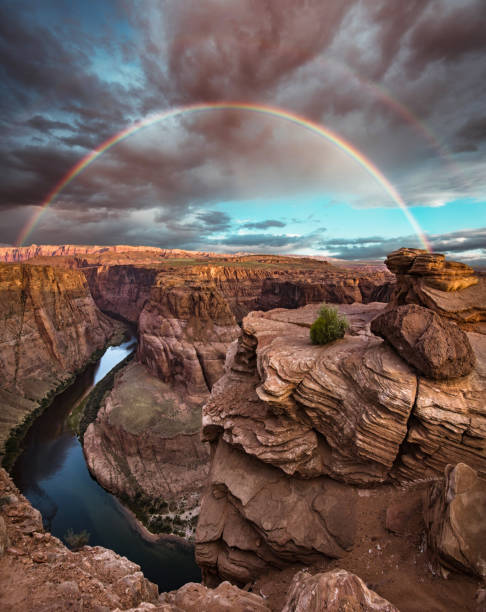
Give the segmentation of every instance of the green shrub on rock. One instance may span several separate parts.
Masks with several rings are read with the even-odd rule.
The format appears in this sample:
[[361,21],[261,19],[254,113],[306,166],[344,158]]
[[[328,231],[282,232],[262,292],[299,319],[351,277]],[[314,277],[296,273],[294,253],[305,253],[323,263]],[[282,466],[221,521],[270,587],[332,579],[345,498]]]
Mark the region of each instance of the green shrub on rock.
[[319,311],[319,316],[312,325],[310,329],[310,336],[312,344],[324,345],[337,339],[344,337],[345,332],[348,328],[349,324],[345,316],[340,315],[336,308],[323,304]]

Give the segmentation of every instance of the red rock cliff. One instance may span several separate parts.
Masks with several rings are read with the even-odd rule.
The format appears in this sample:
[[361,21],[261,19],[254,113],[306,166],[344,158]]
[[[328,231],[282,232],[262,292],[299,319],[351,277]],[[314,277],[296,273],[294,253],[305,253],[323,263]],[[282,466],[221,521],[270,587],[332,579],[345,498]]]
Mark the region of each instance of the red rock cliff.
[[3,409],[0,424],[0,443],[2,448],[10,430],[20,423],[28,413],[36,407],[39,401],[85,365],[94,351],[103,347],[115,330],[113,322],[99,311],[90,294],[86,280],[81,272],[54,267],[17,264],[0,264],[0,340],[2,347],[0,354],[0,396]]

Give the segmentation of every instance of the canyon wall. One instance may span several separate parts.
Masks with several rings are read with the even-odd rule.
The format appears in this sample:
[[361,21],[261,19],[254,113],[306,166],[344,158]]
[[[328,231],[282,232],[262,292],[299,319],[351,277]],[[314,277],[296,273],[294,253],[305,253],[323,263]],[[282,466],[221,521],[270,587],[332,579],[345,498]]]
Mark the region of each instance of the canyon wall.
[[10,431],[19,425],[29,413],[58,388],[66,384],[74,374],[85,366],[95,351],[103,348],[119,326],[101,313],[92,298],[85,278],[82,272],[54,267],[17,264],[0,264],[0,343],[0,399],[2,406],[0,421],[0,453],[3,449]]

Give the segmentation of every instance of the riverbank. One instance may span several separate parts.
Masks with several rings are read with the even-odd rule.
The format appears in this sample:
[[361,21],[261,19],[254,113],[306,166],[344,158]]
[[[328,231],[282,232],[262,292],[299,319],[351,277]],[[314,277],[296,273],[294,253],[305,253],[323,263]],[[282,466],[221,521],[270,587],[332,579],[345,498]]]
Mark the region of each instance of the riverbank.
[[62,540],[66,540],[66,534],[71,529],[74,533],[89,532],[89,546],[103,546],[138,564],[148,579],[159,585],[161,590],[175,590],[188,581],[200,581],[200,571],[195,562],[192,545],[175,538],[145,538],[117,499],[107,491],[93,478],[88,470],[80,441],[69,425],[68,416],[94,382],[95,378],[124,359],[133,348],[118,346],[106,352],[87,378],[74,385],[54,399],[50,406],[34,421],[25,438],[24,448],[12,469],[13,481],[34,507],[41,512],[45,528]]
[[114,333],[104,347],[95,350],[90,356],[83,366],[79,368],[60,381],[57,386],[51,388],[43,398],[36,402],[32,402],[32,407],[18,424],[10,429],[7,439],[4,446],[4,453],[0,447],[0,462],[2,467],[10,471],[19,455],[22,451],[22,443],[30,428],[35,421],[54,401],[58,397],[72,386],[87,370],[98,362],[106,350],[111,346],[115,346],[121,344],[130,333],[127,327],[119,322],[117,322],[117,328]]

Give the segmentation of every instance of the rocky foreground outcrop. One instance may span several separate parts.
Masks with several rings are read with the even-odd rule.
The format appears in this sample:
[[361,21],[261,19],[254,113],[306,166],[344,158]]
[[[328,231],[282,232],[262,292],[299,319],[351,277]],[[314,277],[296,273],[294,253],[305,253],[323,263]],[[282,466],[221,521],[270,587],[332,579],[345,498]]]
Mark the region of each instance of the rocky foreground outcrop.
[[38,407],[41,401],[47,401],[50,395],[67,383],[73,375],[84,367],[95,352],[104,347],[119,326],[100,311],[94,302],[83,274],[77,270],[69,270],[55,267],[17,264],[0,264],[0,401],[2,408],[0,415],[0,455],[3,451],[5,442],[10,432],[22,423],[24,419]]
[[[203,410],[203,434],[213,447],[208,489],[203,501],[196,537],[196,554],[207,585],[225,578],[244,585],[271,568],[284,568],[295,559],[303,563],[346,563],[360,543],[366,517],[375,512],[386,490],[393,500],[398,486],[406,486],[411,493],[425,481],[440,478],[446,465],[463,461],[476,470],[481,478],[486,475],[486,336],[478,331],[457,334],[473,353],[469,368],[452,379],[438,381],[424,376],[400,356],[400,350],[371,332],[370,322],[383,314],[386,304],[338,305],[339,311],[349,317],[351,327],[344,338],[323,346],[311,346],[308,331],[319,310],[313,304],[293,311],[251,312],[243,321],[241,337],[228,354],[226,375],[214,386],[211,397]],[[427,313],[420,321],[422,333],[436,313]]]
[[[140,612],[150,610],[158,612],[271,612],[277,609],[258,593],[247,592],[226,581],[213,589],[191,582],[172,592],[159,594],[157,587],[144,577],[138,565],[102,547],[85,546],[74,552],[65,547],[61,541],[44,530],[40,515],[18,491],[5,471],[0,469],[0,599],[0,608],[6,612],[47,610],[52,611],[76,610],[89,612],[112,611]],[[357,576],[341,569],[312,575],[306,572],[297,573],[292,582],[288,593],[282,592],[284,611],[321,610],[324,603],[331,610],[371,610],[394,612],[394,607],[367,587]]]
[[289,589],[287,601],[281,612],[320,612],[324,610],[331,612],[356,611],[365,610],[371,612],[399,612],[397,608],[369,589],[359,577],[344,570],[335,570],[311,575],[304,571],[297,573],[294,577]]

